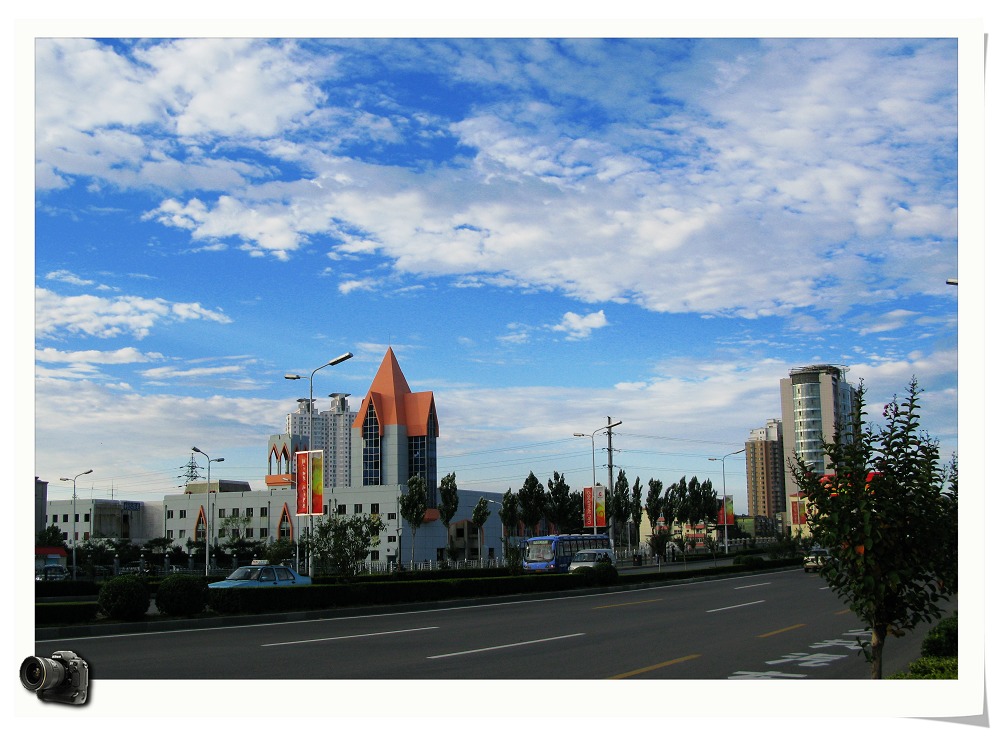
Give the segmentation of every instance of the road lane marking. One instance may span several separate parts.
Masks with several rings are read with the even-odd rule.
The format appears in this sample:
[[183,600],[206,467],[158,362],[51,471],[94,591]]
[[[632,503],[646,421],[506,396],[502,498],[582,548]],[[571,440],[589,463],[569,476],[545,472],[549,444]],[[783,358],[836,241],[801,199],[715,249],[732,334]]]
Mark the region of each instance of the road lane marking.
[[834,612],[834,615],[842,615],[851,613],[851,609],[845,609],[838,611]]
[[261,647],[283,646],[287,645],[312,643],[332,641],[354,639],[419,632],[438,629],[438,626],[420,628],[369,633],[302,640],[262,644]]
[[766,586],[772,584],[769,582],[764,583],[760,583],[749,585],[735,587],[734,590],[740,590],[749,588],[756,587]]
[[612,604],[594,607],[592,610],[597,610],[627,606],[629,606],[663,601],[663,599],[651,599],[647,600],[616,604]]
[[436,655],[428,656],[427,659],[439,659],[478,653],[534,644],[542,643],[576,637],[583,636],[583,632],[574,634],[565,635],[536,640],[500,645],[495,646]]
[[806,625],[801,623],[799,624],[793,625],[785,628],[763,634],[760,635],[756,638],[765,638],[797,629],[805,626]]
[[628,672],[612,676],[607,679],[623,679],[652,671],[676,664],[692,660],[703,655],[697,654],[692,654],[665,662],[653,665]]
[[721,608],[707,610],[706,613],[716,612],[720,611],[729,610],[733,609],[747,606],[754,605],[765,602],[764,600],[760,600]]

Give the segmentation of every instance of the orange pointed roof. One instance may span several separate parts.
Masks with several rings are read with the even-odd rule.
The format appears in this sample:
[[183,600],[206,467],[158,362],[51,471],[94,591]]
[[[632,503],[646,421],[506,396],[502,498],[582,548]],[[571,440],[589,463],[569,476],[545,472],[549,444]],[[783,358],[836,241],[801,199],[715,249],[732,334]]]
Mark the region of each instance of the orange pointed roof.
[[363,426],[369,407],[373,406],[378,420],[381,434],[386,426],[407,426],[407,436],[423,436],[427,434],[429,419],[434,416],[434,435],[438,434],[433,392],[424,392],[412,393],[390,346],[386,353],[369,390],[362,403],[352,426],[359,429]]

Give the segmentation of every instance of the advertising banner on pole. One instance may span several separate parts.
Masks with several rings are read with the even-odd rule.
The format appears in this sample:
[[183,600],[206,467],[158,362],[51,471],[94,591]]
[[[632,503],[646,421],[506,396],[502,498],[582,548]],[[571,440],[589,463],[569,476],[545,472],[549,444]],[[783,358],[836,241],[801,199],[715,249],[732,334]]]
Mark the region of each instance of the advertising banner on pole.
[[310,496],[310,476],[309,452],[296,452],[296,515],[307,515],[309,512]]
[[598,485],[594,490],[595,494],[595,522],[596,526],[607,526],[606,507],[606,501],[605,497],[606,489],[602,486]]
[[583,504],[584,528],[596,527],[595,517],[594,496],[594,487],[584,487],[583,492]]
[[313,451],[311,461],[311,484],[312,504],[311,513],[314,515],[322,515],[323,511],[323,451]]
[[725,496],[725,515],[723,515],[723,509],[721,501],[718,504],[719,508],[717,510],[717,525],[721,526],[726,525],[735,525],[735,520],[733,504],[733,497]]
[[296,515],[321,515],[323,511],[323,451],[318,451],[296,453]]

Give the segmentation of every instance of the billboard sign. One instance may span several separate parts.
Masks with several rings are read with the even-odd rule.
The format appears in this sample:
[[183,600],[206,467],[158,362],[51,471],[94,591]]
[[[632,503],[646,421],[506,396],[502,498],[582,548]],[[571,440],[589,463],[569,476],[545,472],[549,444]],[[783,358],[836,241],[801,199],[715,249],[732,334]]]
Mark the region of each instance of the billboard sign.
[[599,527],[607,526],[606,507],[606,489],[602,486],[598,485],[594,490],[595,500],[595,525]]
[[584,487],[583,492],[583,502],[584,528],[596,527],[595,517],[594,492],[594,487]]
[[296,515],[319,515],[323,513],[323,451],[318,451],[296,453]]

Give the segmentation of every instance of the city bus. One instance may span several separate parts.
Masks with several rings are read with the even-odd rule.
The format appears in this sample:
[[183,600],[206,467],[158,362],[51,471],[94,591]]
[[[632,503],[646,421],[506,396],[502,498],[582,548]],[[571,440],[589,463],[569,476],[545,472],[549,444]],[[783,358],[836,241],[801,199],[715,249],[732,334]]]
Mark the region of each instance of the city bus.
[[575,553],[584,549],[611,549],[609,536],[605,534],[560,534],[534,537],[525,540],[523,548],[524,553],[523,568],[526,572],[566,572]]

